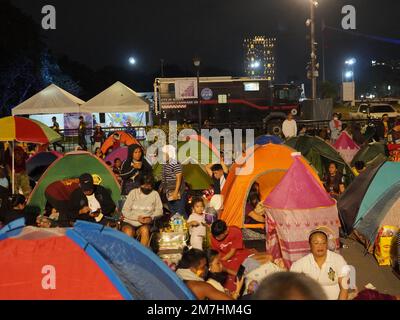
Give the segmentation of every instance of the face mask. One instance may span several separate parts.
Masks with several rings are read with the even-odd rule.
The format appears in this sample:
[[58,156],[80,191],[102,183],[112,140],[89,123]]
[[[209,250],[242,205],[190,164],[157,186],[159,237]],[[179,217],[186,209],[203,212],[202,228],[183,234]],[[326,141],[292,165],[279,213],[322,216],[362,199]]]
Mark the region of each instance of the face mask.
[[140,188],[141,192],[146,195],[150,194],[153,190],[151,189],[144,188]]
[[228,273],[226,272],[219,272],[215,273],[209,272],[208,277],[215,280],[221,284],[222,285],[224,285],[227,279],[228,275]]

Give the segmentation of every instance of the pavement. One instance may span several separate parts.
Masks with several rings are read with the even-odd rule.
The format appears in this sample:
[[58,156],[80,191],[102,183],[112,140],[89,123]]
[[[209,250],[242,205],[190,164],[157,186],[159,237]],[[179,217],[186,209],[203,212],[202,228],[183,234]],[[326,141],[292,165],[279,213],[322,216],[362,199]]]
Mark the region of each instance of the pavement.
[[379,292],[394,295],[400,295],[400,280],[393,272],[391,266],[379,266],[375,258],[372,254],[365,253],[365,247],[360,243],[352,239],[341,239],[341,240],[345,247],[341,249],[341,253],[349,265],[355,266],[356,272],[356,284],[359,291],[360,291],[370,282]]
[[[356,273],[356,286],[360,292],[367,284],[372,284],[379,292],[394,295],[400,295],[400,279],[393,272],[392,266],[379,266],[375,258],[372,254],[366,253],[365,247],[359,242],[348,237],[347,239],[341,239],[341,243],[345,246],[340,251],[340,252],[348,264],[355,267]],[[265,245],[264,241],[245,241],[245,246],[248,248],[254,248],[261,252],[265,252]]]

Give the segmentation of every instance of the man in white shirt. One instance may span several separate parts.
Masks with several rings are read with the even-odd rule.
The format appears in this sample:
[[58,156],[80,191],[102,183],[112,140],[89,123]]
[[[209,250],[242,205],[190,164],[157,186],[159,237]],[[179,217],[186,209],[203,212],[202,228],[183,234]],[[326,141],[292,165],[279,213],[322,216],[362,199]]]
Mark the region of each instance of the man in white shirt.
[[139,176],[140,188],[133,189],[128,195],[127,199],[122,209],[123,219],[124,222],[122,228],[122,232],[133,237],[136,233],[140,238],[141,243],[145,246],[149,245],[151,225],[156,217],[162,216],[163,212],[163,208],[161,199],[158,193],[153,190],[154,183],[154,179],[152,175],[151,174]]
[[300,259],[293,264],[290,271],[294,272],[303,273],[317,281],[323,288],[329,300],[347,300],[348,296],[348,290],[346,284],[349,269],[346,262],[342,256],[331,251],[328,251],[328,236],[324,231],[317,229],[310,233],[309,240],[311,253]]
[[221,160],[221,164],[210,164],[206,166],[206,168],[207,172],[212,179],[213,181],[214,194],[221,194],[227,178],[229,170],[222,158]]
[[283,122],[282,127],[282,132],[285,138],[287,139],[297,136],[297,126],[296,122],[293,118],[293,114],[289,113],[286,120]]

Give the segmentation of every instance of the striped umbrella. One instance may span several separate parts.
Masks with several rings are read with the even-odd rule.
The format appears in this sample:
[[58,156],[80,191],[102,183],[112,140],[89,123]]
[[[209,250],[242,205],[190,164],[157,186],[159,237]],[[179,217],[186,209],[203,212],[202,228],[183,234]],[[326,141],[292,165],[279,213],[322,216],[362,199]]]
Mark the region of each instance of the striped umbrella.
[[52,143],[61,140],[61,136],[56,132],[44,124],[38,121],[21,117],[9,116],[10,117],[0,118],[0,141],[13,141],[29,143],[42,144]]
[[61,140],[61,136],[56,132],[44,124],[38,121],[21,117],[9,116],[0,119],[0,141],[5,141],[13,143],[12,154],[13,158],[12,163],[12,190],[14,193],[14,143],[15,141],[20,142],[40,144],[46,144],[55,142]]

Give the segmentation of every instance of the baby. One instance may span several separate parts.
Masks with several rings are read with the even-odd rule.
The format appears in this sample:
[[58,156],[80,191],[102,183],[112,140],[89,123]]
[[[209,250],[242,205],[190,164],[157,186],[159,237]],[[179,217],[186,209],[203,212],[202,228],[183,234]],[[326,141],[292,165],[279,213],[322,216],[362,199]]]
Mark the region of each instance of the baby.
[[203,250],[203,241],[206,236],[206,224],[204,211],[205,207],[204,202],[202,198],[194,198],[192,201],[192,213],[187,220],[187,224],[189,228],[190,236],[190,243],[192,247],[196,249]]

